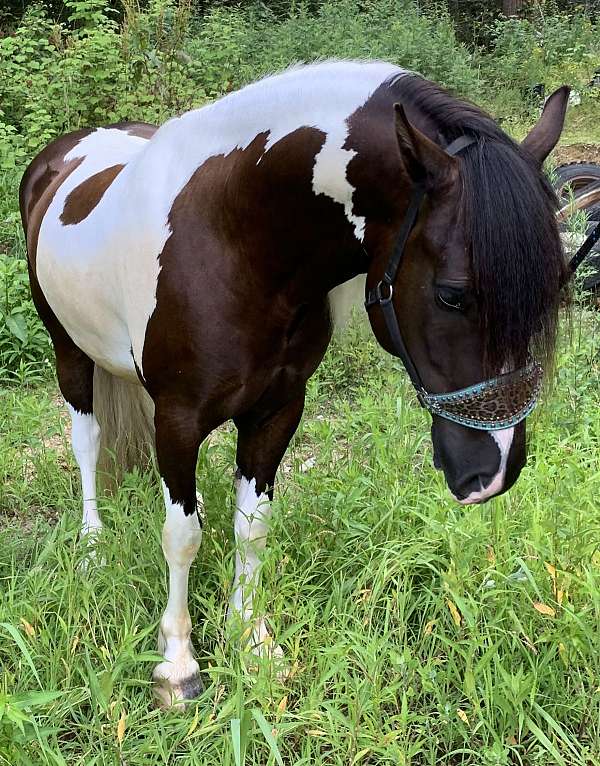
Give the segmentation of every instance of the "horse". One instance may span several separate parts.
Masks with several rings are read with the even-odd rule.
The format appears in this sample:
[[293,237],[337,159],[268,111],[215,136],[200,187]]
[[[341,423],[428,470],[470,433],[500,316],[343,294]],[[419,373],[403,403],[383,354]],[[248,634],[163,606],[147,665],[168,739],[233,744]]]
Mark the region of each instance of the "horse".
[[252,605],[268,529],[276,470],[302,416],[307,381],[321,362],[332,335],[331,311],[337,287],[366,274],[366,305],[372,331],[382,348],[402,359],[423,407],[431,413],[434,461],[459,504],[481,503],[511,488],[527,460],[525,419],[536,402],[545,365],[551,364],[565,265],[555,218],[556,200],[541,167],[561,135],[569,92],[565,85],[550,96],[537,123],[520,145],[507,136],[486,112],[419,75],[386,62],[332,61],[292,67],[162,124],[122,123],[62,135],[43,149],[26,170],[19,190],[33,301],[54,345],[58,382],[72,419],[72,449],[80,470],[83,498],[82,537],[91,541],[102,526],[96,503],[96,469],[104,445],[118,453],[153,441],[166,511],[161,543],[169,570],[168,600],[160,622],[158,646],[163,659],[152,672],[159,704],[183,706],[203,691],[187,602],[189,569],[202,541],[195,468],[201,442],[228,419],[237,426],[235,540],[235,578],[229,611],[250,628],[248,648],[273,660],[280,654]]

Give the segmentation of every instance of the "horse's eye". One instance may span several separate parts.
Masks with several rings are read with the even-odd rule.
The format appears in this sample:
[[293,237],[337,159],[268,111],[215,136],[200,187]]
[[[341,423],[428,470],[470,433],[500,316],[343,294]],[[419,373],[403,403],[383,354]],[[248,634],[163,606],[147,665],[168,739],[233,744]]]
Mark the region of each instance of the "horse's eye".
[[465,305],[465,290],[461,288],[446,286],[437,286],[435,295],[437,304],[442,308],[447,310],[464,311]]

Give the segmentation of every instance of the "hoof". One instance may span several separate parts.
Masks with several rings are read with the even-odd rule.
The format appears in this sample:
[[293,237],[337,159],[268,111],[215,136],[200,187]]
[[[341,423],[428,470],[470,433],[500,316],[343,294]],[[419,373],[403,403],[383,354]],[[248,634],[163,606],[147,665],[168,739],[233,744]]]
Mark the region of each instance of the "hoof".
[[169,662],[160,663],[153,672],[154,691],[157,707],[184,710],[187,703],[199,697],[203,693],[204,689],[197,663],[194,660],[190,674],[183,677],[173,673],[173,664]]
[[155,678],[154,691],[155,700],[157,707],[164,709],[171,709],[184,711],[188,704],[200,696],[205,689],[199,674],[197,674],[186,679],[183,679],[175,684],[164,678]]

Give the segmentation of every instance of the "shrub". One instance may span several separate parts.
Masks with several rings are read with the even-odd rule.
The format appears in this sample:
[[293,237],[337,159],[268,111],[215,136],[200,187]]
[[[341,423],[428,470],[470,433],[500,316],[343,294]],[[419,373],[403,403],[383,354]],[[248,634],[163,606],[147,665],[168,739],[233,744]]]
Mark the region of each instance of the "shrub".
[[47,375],[50,369],[48,359],[52,356],[50,340],[36,312],[30,295],[26,260],[0,254],[0,384],[12,381],[25,382]]
[[163,120],[175,112],[184,110],[204,101],[204,94],[195,84],[194,63],[182,54],[182,45],[188,29],[189,5],[185,2],[175,3],[170,0],[154,0],[144,14],[134,11],[131,1],[121,28],[112,19],[106,0],[71,0],[65,4],[72,10],[70,20],[75,28],[49,21],[42,6],[31,6],[15,33],[0,40],[0,157],[4,167],[11,162],[10,157],[32,156],[55,136],[84,126],[104,124],[124,119]]
[[377,58],[389,60],[472,96],[480,92],[478,71],[472,66],[472,55],[456,38],[452,24],[447,14],[439,11],[436,15],[420,12],[410,0],[366,0],[360,4],[350,0],[325,0],[316,12],[310,13],[303,5],[281,20],[261,5],[252,5],[246,8],[214,8],[204,17],[195,36],[190,39],[186,49],[200,65],[206,91],[213,96],[294,63],[325,58]]
[[600,63],[600,31],[586,15],[580,13],[570,14],[559,14],[542,18],[535,22],[525,19],[506,19],[495,23],[492,31],[493,47],[491,53],[483,57],[482,66],[490,83],[502,82],[504,94],[512,89],[516,101],[521,101],[524,109],[531,105],[527,97],[534,85],[543,84],[548,91],[566,83],[583,92],[584,96],[593,96],[593,91],[586,91],[586,87]]

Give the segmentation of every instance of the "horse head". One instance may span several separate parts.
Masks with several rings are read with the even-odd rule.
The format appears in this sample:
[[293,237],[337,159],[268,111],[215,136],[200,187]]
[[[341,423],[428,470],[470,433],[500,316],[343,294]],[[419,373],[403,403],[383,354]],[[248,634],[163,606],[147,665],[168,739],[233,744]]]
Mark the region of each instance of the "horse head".
[[511,488],[526,462],[526,417],[533,408],[541,385],[542,363],[550,366],[555,337],[561,286],[564,282],[565,264],[555,218],[555,197],[543,174],[541,165],[558,140],[563,124],[569,90],[563,87],[550,97],[539,121],[519,147],[487,115],[466,103],[460,115],[453,100],[444,116],[443,90],[430,90],[428,104],[437,99],[436,115],[442,145],[416,126],[420,119],[431,130],[432,116],[426,121],[415,104],[428,84],[409,77],[402,82],[407,109],[396,104],[396,133],[403,168],[413,192],[394,225],[394,240],[378,248],[367,275],[367,305],[372,328],[383,348],[402,358],[422,404],[431,412],[435,467],[442,469],[452,494],[463,504],[482,502]]

